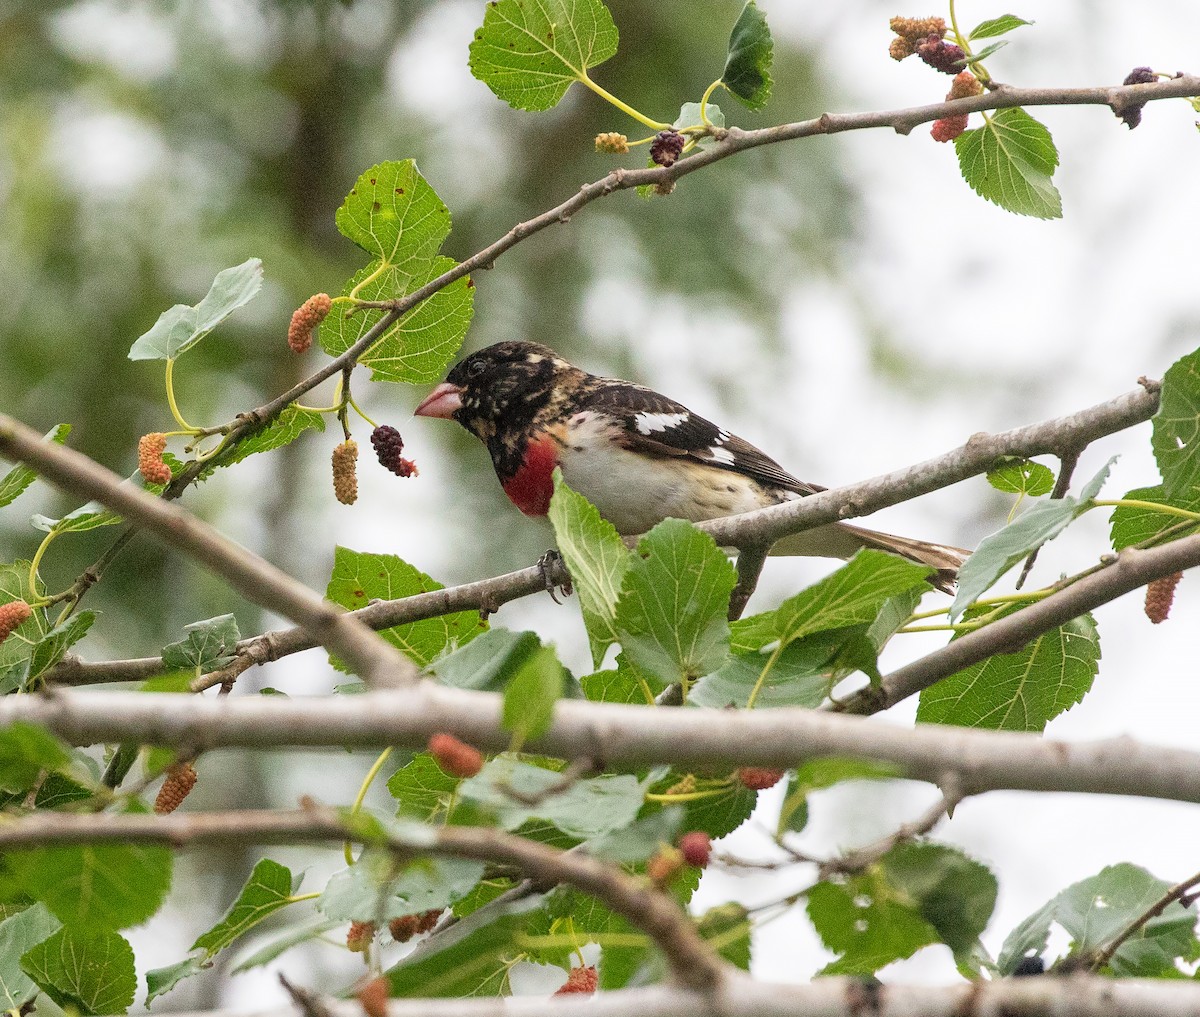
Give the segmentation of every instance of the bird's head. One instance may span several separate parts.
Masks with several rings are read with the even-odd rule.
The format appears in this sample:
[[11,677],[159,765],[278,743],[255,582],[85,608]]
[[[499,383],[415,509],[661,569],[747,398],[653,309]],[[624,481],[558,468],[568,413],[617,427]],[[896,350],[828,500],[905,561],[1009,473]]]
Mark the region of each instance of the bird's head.
[[506,341],[488,347],[465,358],[451,369],[445,381],[438,385],[415,410],[415,415],[454,419],[486,443],[498,434],[526,428],[551,403],[562,374],[572,372],[583,375],[548,347],[523,341]]

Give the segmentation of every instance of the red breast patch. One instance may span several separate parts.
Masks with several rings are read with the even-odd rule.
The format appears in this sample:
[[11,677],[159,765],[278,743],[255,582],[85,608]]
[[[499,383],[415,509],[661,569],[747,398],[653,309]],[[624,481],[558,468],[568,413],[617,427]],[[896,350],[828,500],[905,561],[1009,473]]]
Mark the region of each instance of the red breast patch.
[[553,492],[553,472],[557,464],[557,442],[547,434],[529,442],[521,465],[511,478],[502,482],[503,491],[522,513],[533,516],[543,516],[547,514]]

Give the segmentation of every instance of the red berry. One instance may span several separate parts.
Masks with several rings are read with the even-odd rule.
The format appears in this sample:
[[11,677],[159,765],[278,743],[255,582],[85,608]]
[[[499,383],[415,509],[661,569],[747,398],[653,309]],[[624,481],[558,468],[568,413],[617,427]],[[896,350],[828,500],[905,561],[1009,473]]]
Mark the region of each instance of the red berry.
[[405,478],[418,475],[418,470],[414,462],[401,456],[404,444],[399,432],[389,425],[380,425],[375,428],[370,437],[380,464],[398,476]]
[[160,432],[143,435],[138,444],[138,460],[139,470],[146,481],[152,484],[167,484],[172,480],[171,468],[164,463],[163,456],[167,442],[165,435]]
[[751,790],[762,790],[772,787],[782,779],[785,771],[775,769],[756,767],[744,767],[736,770],[736,778],[747,788]]
[[332,304],[331,298],[325,292],[310,296],[293,314],[288,328],[288,343],[293,352],[304,353],[311,345],[314,332],[330,311]]
[[573,994],[577,993],[590,994],[595,993],[598,985],[598,975],[595,966],[582,966],[571,969],[564,984],[552,994],[554,995]]
[[428,749],[443,772],[450,776],[465,778],[472,777],[479,773],[483,766],[483,756],[478,750],[448,733],[436,733],[429,739]]
[[32,617],[32,609],[25,601],[17,600],[0,606],[0,643],[4,642],[22,623]]
[[1159,624],[1167,619],[1174,599],[1176,587],[1182,578],[1183,572],[1178,572],[1154,580],[1147,585],[1146,590],[1144,610],[1151,623]]
[[711,855],[711,837],[703,831],[691,831],[686,833],[679,839],[678,846],[687,864],[696,868],[705,868],[709,862]]
[[948,74],[955,75],[962,69],[956,66],[957,62],[965,59],[966,54],[960,47],[953,43],[948,42],[936,35],[931,35],[917,46],[916,52],[924,62],[935,69]]
[[347,947],[351,952],[366,953],[375,935],[375,927],[373,923],[369,922],[353,921],[350,926],[347,933]]
[[931,129],[931,135],[936,142],[949,142],[961,135],[967,129],[968,119],[967,113],[935,120]]
[[387,978],[381,975],[366,983],[358,992],[357,997],[367,1017],[387,1017],[387,1002],[389,995],[389,983]]

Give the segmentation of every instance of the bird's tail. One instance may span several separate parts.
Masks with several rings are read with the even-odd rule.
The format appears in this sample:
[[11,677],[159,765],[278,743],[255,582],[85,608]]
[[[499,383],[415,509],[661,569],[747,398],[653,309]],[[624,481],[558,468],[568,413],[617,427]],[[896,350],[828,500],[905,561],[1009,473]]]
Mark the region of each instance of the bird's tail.
[[958,570],[969,555],[969,551],[960,548],[913,539],[871,530],[844,523],[835,523],[799,533],[782,539],[771,550],[772,555],[793,555],[831,557],[848,559],[864,547],[888,551],[938,570],[930,580],[936,588],[952,593]]

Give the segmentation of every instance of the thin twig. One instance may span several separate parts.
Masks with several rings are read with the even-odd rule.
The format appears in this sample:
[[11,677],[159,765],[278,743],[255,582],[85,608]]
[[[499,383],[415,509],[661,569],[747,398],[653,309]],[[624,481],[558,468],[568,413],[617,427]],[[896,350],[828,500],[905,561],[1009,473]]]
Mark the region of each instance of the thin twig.
[[1143,929],[1149,922],[1163,913],[1170,904],[1181,899],[1194,887],[1200,884],[1200,871],[1192,876],[1170,888],[1153,904],[1131,922],[1104,947],[1096,952],[1090,960],[1089,968],[1093,971],[1099,971],[1108,965],[1119,948],[1134,935]]
[[[1084,447],[1076,447],[1063,450],[1059,455],[1060,467],[1053,490],[1050,495],[1050,500],[1061,500],[1066,494],[1069,488],[1072,476]],[[1027,557],[1015,584],[1015,588],[1019,590],[1023,588],[1024,583],[1036,562],[1042,545],[1033,549]]]

